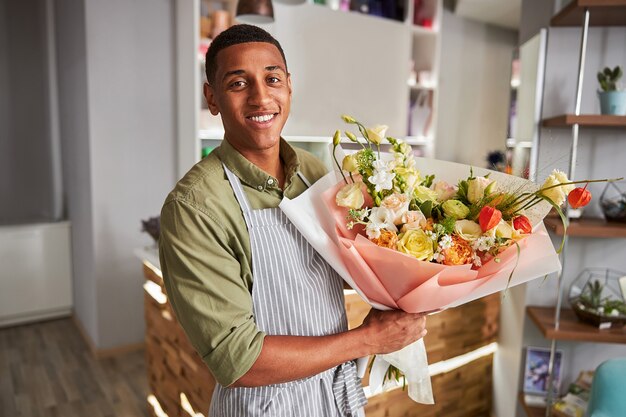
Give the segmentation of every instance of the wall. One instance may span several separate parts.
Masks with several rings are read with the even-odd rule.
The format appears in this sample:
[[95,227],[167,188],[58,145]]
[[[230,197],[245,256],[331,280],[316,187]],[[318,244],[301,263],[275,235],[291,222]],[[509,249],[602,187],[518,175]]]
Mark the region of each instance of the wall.
[[438,120],[435,158],[482,166],[486,165],[485,159],[489,150],[504,149],[507,131],[510,84],[510,70],[513,50],[516,46],[517,36],[516,32],[461,18],[445,10],[442,23],[442,39],[439,84]]
[[164,198],[175,183],[174,107],[173,36],[172,8],[169,0],[116,1],[100,2],[93,0],[82,2],[60,0],[56,5],[59,58],[59,80],[64,166],[69,216],[73,226],[73,248],[76,314],[98,350],[142,342],[144,335],[141,266],[133,254],[133,248],[150,244],[151,239],[141,232],[140,220],[158,214]]
[[172,7],[170,0],[108,1],[87,0],[86,7],[90,140],[91,144],[95,270],[97,285],[97,317],[100,349],[143,341],[144,323],[142,304],[141,268],[133,254],[134,248],[150,243],[149,236],[140,233],[140,220],[159,214],[162,203],[175,182],[174,169],[174,77]]
[[94,270],[94,262],[95,258],[94,245],[91,161],[87,80],[87,58],[85,28],[85,11],[84,2],[72,0],[55,0],[55,26],[56,30],[59,119],[62,146],[63,178],[65,193],[65,204],[66,216],[71,222],[74,313],[97,346],[99,333],[97,328],[96,309],[98,303]]
[[0,223],[31,223],[41,221],[58,220],[55,210],[55,200],[61,197],[55,194],[53,162],[51,156],[51,139],[49,119],[46,48],[45,0],[27,2],[3,1],[0,4],[4,14],[4,24],[0,25],[1,40],[0,59],[0,90],[3,97],[0,106],[2,124],[0,148],[0,166],[2,166],[2,185],[0,189],[5,198],[0,206]]

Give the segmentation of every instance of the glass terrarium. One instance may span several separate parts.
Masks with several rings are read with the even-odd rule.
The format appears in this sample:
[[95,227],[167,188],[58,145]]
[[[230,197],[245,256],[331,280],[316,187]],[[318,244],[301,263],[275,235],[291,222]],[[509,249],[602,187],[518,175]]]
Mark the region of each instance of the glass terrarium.
[[589,323],[601,328],[617,327],[626,325],[626,302],[620,284],[620,279],[626,278],[626,273],[606,268],[585,268],[578,276],[571,285],[569,291],[569,302],[576,315],[581,321]]
[[626,222],[626,194],[615,182],[609,182],[605,187],[600,198],[600,204],[605,217],[607,221],[622,222]]

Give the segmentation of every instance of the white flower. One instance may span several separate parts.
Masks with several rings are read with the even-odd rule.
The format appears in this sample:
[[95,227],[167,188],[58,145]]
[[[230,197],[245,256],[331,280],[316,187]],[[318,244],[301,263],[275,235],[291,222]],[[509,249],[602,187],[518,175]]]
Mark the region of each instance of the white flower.
[[493,228],[486,232],[486,234],[492,237],[496,237],[512,239],[514,235],[515,230],[510,224],[503,220],[499,220],[501,221]]
[[377,145],[380,145],[385,137],[386,132],[389,126],[383,125],[377,125],[371,128],[367,128],[366,131],[368,137],[371,142]]
[[385,190],[391,190],[393,187],[393,180],[397,174],[384,171],[377,171],[374,175],[369,177],[368,180],[370,183],[375,185],[375,191],[378,192]]
[[389,171],[389,168],[388,163],[381,159],[376,159],[372,164],[373,167],[375,171]]
[[370,214],[368,223],[366,227],[366,233],[369,239],[374,239],[380,237],[380,229],[385,229],[397,232],[397,228],[393,222],[393,212],[385,207],[373,207]]
[[482,266],[482,262],[479,256],[475,253],[473,255],[473,263],[476,267],[480,267]]
[[472,248],[476,251],[487,251],[492,248],[495,244],[495,240],[493,237],[487,236],[483,236],[479,238],[472,242]]
[[442,251],[451,247],[453,243],[452,237],[447,234],[442,236],[438,243],[439,249],[442,250]]
[[495,181],[489,179],[484,177],[476,177],[468,180],[468,188],[467,197],[469,201],[473,204],[481,200],[484,196],[489,195],[495,186]]

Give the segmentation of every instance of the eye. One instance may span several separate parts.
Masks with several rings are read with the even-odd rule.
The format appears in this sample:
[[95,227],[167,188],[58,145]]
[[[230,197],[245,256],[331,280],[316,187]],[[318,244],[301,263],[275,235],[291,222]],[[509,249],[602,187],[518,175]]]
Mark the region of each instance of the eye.
[[242,80],[236,80],[238,81],[234,81],[229,84],[229,88],[240,88],[246,85],[246,82]]
[[273,84],[275,83],[279,83],[281,80],[277,77],[268,77],[267,81],[269,81],[267,82]]

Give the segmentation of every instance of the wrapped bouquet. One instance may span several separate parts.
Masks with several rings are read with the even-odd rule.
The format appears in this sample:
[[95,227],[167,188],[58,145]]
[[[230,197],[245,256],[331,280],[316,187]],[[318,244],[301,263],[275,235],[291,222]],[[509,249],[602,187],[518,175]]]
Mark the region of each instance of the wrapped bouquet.
[[[527,180],[496,172],[444,161],[414,157],[410,146],[403,141],[385,136],[387,126],[367,128],[352,117],[343,116],[344,121],[357,127],[361,138],[349,131],[344,133],[359,149],[346,154],[339,145],[341,132],[334,133],[332,152],[337,168],[295,199],[282,201],[280,207],[310,243],[363,299],[377,309],[401,309],[410,313],[431,312],[459,305],[527,281],[558,271],[560,267],[558,256],[541,220],[553,208],[565,219],[559,206],[567,199],[574,208],[587,204],[591,197],[586,188],[578,188],[561,172],[555,170],[541,187]],[[381,387],[390,364],[404,373],[409,386],[409,397],[421,403],[433,403],[424,342],[420,340],[398,352],[376,356],[370,376],[370,388]],[[381,144],[388,143],[390,152],[381,152]]]

